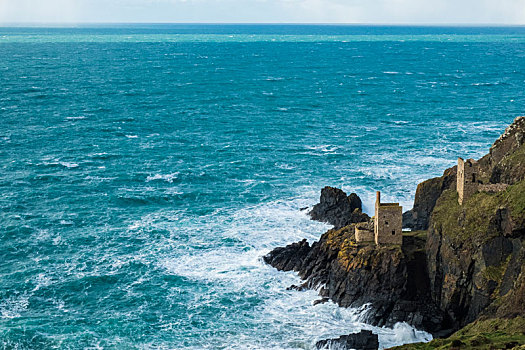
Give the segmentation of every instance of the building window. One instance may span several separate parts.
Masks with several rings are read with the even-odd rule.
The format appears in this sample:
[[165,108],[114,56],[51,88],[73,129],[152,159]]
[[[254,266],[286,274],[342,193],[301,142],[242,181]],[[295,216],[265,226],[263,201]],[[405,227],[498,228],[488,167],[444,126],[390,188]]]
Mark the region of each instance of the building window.
[[395,233],[395,230],[392,230],[392,235],[395,235],[396,231]]
[[388,225],[388,221],[385,221],[385,225]]
[[472,182],[475,183],[476,181],[475,174],[472,174]]

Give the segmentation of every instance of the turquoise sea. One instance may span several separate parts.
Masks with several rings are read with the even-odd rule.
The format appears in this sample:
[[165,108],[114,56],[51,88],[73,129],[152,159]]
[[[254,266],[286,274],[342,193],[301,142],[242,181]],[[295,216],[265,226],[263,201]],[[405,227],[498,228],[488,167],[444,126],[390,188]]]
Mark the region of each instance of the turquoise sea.
[[253,25],[103,25],[55,28],[0,28],[0,348],[9,349],[312,349],[316,340],[369,328],[379,333],[381,347],[430,339],[430,335],[403,324],[381,329],[359,322],[362,310],[342,309],[331,303],[313,306],[317,292],[286,291],[286,287],[299,281],[294,273],[281,273],[260,261],[270,249],[306,238],[314,242],[329,226],[311,221],[299,208],[316,204],[321,187],[329,184],[360,195],[369,214],[375,190],[381,190],[385,200],[399,201],[409,210],[418,182],[440,174],[460,156],[479,158],[516,116],[525,114],[525,27],[416,27]]

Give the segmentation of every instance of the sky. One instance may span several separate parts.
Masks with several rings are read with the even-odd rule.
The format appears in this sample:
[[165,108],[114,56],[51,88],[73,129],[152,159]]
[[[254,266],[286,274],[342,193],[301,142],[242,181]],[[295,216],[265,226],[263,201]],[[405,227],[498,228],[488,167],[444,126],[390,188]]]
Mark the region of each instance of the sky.
[[129,23],[141,22],[146,23],[317,23],[362,23],[385,24],[482,24],[525,25],[525,0],[0,0],[0,23],[118,23],[122,22]]

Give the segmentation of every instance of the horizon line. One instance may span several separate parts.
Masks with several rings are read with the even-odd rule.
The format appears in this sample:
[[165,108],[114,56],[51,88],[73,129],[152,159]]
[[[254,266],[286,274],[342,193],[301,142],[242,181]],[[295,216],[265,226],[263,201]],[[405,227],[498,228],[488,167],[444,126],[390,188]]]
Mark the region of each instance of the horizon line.
[[292,26],[297,25],[310,26],[372,26],[413,27],[525,27],[525,24],[484,23],[424,23],[381,23],[373,22],[369,23],[363,22],[346,23],[344,22],[339,23],[315,22],[86,22],[38,22],[0,22],[0,27],[20,27],[27,26],[36,27],[40,26],[45,27],[67,27],[76,26],[127,25],[217,25],[269,25],[288,25]]

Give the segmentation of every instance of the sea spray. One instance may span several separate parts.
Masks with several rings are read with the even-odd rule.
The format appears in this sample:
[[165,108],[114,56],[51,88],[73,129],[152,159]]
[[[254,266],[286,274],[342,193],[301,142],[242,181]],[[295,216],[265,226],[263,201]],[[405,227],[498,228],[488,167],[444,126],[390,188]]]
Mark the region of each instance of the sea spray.
[[356,310],[339,308],[331,302],[314,306],[317,291],[286,291],[288,286],[302,282],[292,273],[281,273],[262,263],[261,257],[273,248],[306,238],[313,243],[329,226],[310,221],[300,209],[317,203],[320,189],[329,184],[360,195],[370,215],[375,191],[380,189],[387,200],[394,199],[409,209],[418,182],[439,175],[460,156],[479,158],[515,115],[522,114],[524,70],[524,28],[473,29],[335,26],[151,26],[104,28],[0,28],[0,221],[0,336],[3,346],[17,348],[161,348],[309,349],[321,338],[335,337],[365,328],[379,332],[381,347],[429,337],[404,326],[399,330],[370,327],[356,319]]

